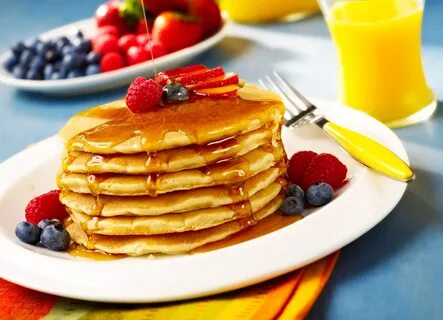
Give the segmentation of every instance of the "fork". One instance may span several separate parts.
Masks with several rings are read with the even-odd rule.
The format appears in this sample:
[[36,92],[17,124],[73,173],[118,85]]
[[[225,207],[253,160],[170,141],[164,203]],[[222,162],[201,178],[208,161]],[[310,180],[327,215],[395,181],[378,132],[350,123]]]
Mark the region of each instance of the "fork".
[[366,166],[393,179],[405,182],[412,180],[415,176],[413,171],[410,166],[389,149],[376,141],[368,137],[332,122],[328,120],[324,117],[319,109],[306,98],[276,71],[270,75],[266,75],[264,80],[259,79],[259,83],[264,87],[270,89],[274,88],[283,96],[288,103],[285,115],[285,121],[284,125],[287,127],[299,127],[309,123],[315,124],[326,132],[349,154],[355,159]]

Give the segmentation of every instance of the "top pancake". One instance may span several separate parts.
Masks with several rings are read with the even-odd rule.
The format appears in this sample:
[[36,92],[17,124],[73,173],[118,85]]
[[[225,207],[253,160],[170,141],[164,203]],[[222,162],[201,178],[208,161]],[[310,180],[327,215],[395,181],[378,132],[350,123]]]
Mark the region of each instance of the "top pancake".
[[130,111],[122,100],[87,110],[72,118],[62,130],[61,135],[70,137],[66,144],[68,151],[78,151],[102,154],[152,152],[196,144],[201,145],[250,132],[266,126],[281,126],[285,108],[281,101],[276,100],[258,101],[245,100],[240,97],[228,99],[216,99],[204,98],[173,105],[151,112],[135,114]]

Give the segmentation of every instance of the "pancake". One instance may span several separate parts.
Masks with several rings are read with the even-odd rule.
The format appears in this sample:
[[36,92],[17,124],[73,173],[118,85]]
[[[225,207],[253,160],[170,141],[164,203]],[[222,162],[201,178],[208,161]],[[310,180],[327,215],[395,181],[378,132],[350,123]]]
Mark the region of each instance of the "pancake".
[[268,145],[253,150],[243,156],[234,158],[201,168],[169,173],[155,173],[147,175],[90,174],[62,172],[59,176],[57,182],[59,189],[82,193],[129,196],[140,195],[148,195],[152,196],[180,190],[188,190],[197,188],[236,183],[242,182],[259,173],[276,165],[285,155],[282,147],[273,147]]
[[109,218],[97,217],[92,217],[77,211],[71,211],[70,215],[73,221],[81,226],[84,231],[89,234],[118,235],[149,235],[201,230],[222,224],[231,221],[248,217],[264,207],[277,197],[282,189],[282,185],[278,183],[274,183],[257,193],[245,201],[239,202],[234,204],[179,213],[166,214],[157,216],[145,217],[113,217]]
[[[76,134],[67,141],[66,146],[69,151],[78,151],[103,154],[153,152],[195,144],[202,145],[247,133],[263,127],[277,127],[281,126],[285,108],[281,101],[276,100],[260,101],[250,101],[237,97],[229,99],[219,99],[203,98],[166,107],[154,112],[150,112],[135,114],[130,111],[122,100],[104,106],[100,106],[81,112],[77,119],[87,118],[91,122],[98,125],[90,129]],[[66,137],[77,131],[71,128],[77,126],[75,116],[60,133]],[[84,128],[92,125],[88,123]]]
[[262,128],[246,134],[201,146],[197,145],[160,151],[152,153],[124,154],[118,154],[104,155],[74,151],[69,153],[63,162],[63,167],[64,171],[76,173],[88,173],[92,174],[101,173],[147,174],[157,172],[173,172],[201,167],[226,159],[244,155],[249,152],[257,148],[266,144],[270,144],[275,136],[275,132],[267,128]]
[[210,228],[194,231],[190,231],[179,233],[157,235],[145,236],[123,236],[91,235],[87,235],[78,224],[74,223],[67,225],[67,229],[75,243],[85,246],[87,249],[96,250],[112,254],[123,254],[131,256],[137,256],[156,253],[167,254],[180,254],[189,252],[196,248],[208,243],[224,239],[242,230],[253,226],[261,220],[277,211],[281,205],[284,195],[279,195],[266,206],[262,209],[258,211],[249,218],[229,222]]
[[67,191],[61,193],[60,200],[69,210],[81,212],[87,215],[109,217],[122,215],[129,216],[154,216],[169,213],[177,213],[206,208],[213,208],[246,200],[261,190],[267,187],[274,182],[285,184],[285,179],[278,178],[284,173],[281,168],[273,167],[260,173],[240,184],[195,189],[187,191],[180,191],[169,193],[155,197],[145,196],[138,196],[128,197],[103,195],[95,197],[89,194],[83,194]]

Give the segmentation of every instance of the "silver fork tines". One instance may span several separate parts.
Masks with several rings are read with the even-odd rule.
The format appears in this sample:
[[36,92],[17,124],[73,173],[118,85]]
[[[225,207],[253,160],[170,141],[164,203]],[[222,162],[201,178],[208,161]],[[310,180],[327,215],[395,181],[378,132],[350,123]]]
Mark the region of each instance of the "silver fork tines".
[[294,126],[300,126],[314,122],[320,118],[317,107],[316,107],[311,103],[299,92],[288,83],[278,72],[274,71],[271,75],[266,75],[264,79],[265,80],[259,79],[259,83],[264,87],[269,89],[278,91],[283,97],[286,103],[285,126],[289,127]]

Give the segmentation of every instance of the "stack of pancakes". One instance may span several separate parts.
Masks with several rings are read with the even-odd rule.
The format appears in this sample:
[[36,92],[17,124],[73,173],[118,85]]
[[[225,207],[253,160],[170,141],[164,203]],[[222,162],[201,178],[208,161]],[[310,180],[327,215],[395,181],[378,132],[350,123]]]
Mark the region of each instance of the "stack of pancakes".
[[140,255],[154,253],[175,254],[188,252],[207,243],[220,240],[255,224],[278,210],[283,200],[285,183],[286,157],[281,141],[280,134],[284,110],[283,104],[277,100],[252,101],[238,97],[229,99],[215,99],[205,98],[166,107],[156,111],[137,114],[130,113],[123,100],[93,108],[74,116],[61,132],[65,139],[66,151],[63,161],[63,168],[57,180],[61,192],[61,201],[66,207],[71,217],[68,228],[73,240],[87,248],[113,254]]

